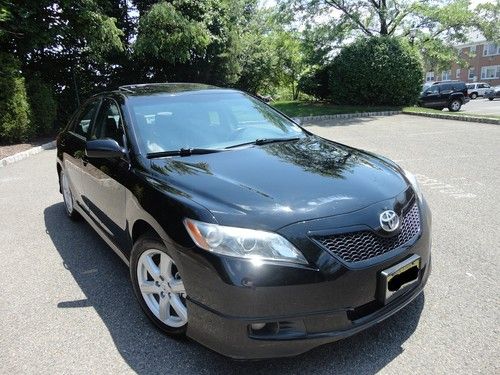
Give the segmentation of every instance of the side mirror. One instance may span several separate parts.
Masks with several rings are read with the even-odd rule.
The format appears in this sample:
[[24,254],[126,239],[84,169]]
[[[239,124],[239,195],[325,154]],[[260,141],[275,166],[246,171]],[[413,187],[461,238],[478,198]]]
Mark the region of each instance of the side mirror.
[[125,150],[120,146],[116,140],[109,138],[101,139],[87,141],[86,146],[85,153],[87,157],[92,158],[119,158],[125,154]]

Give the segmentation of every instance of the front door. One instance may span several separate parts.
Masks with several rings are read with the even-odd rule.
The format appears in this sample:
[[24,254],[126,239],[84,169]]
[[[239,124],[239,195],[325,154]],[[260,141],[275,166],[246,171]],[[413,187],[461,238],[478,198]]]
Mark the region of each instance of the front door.
[[86,141],[98,111],[100,99],[93,99],[84,104],[79,113],[75,116],[66,133],[62,133],[60,141],[63,151],[63,166],[64,172],[68,180],[76,204],[85,209],[82,198],[83,191],[82,184],[82,176],[84,165],[84,158]]
[[422,106],[427,107],[438,107],[442,106],[442,100],[440,95],[439,86],[437,85],[433,85],[429,87],[428,87],[421,98]]
[[[125,212],[126,200],[126,190],[124,186],[124,182],[129,172],[129,161],[127,155],[120,158],[86,158],[83,177],[84,201],[89,209],[91,218],[96,222],[119,248],[123,248],[126,240],[126,216]],[[90,139],[100,139],[111,138],[117,141],[122,147],[125,145],[122,118],[118,105],[113,99],[105,98],[102,103],[96,122],[91,131]]]

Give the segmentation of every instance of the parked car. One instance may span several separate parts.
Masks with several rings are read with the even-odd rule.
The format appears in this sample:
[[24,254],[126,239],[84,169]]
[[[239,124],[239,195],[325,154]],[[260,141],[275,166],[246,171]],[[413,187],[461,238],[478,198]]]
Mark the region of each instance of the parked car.
[[500,85],[495,87],[494,87],[485,92],[484,96],[490,100],[491,101],[495,99],[493,98],[500,98]]
[[149,84],[125,86],[118,90],[97,95],[86,101],[57,139],[57,170],[66,213],[72,220],[82,216],[130,268],[131,283],[139,304],[149,319],[161,330],[171,335],[185,335],[218,352],[234,358],[260,358],[296,355],[317,346],[349,336],[376,324],[406,306],[421,293],[431,271],[431,217],[429,208],[414,176],[386,158],[319,137],[300,127],[287,117],[263,102],[239,91],[195,84]]
[[467,89],[464,82],[456,81],[440,81],[424,86],[418,101],[418,106],[427,107],[441,110],[447,108],[453,112],[459,111],[462,105],[466,104],[469,100]]
[[466,84],[466,85],[470,99],[475,99],[479,96],[484,96],[485,92],[488,91],[491,87],[488,83],[478,82],[479,83],[474,83]]

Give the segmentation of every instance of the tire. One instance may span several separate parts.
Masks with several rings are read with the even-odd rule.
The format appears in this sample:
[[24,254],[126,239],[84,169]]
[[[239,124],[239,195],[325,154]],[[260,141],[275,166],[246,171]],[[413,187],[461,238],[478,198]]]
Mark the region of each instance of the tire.
[[63,169],[60,173],[60,187],[63,197],[64,204],[66,213],[70,219],[76,221],[82,217],[80,215],[74,208],[75,203],[68,180]]
[[493,98],[487,98],[491,101],[493,101],[495,99]]
[[478,95],[477,93],[472,93],[471,95],[470,93],[470,98],[474,100],[475,99],[479,96]]
[[135,295],[143,311],[156,327],[162,331],[172,336],[181,337],[185,335],[187,329],[188,315],[185,288],[176,265],[163,242],[153,235],[147,234],[140,237],[135,243],[132,250],[130,262],[130,274]]
[[458,99],[454,99],[449,103],[448,108],[450,112],[458,112],[460,109],[462,104],[460,100]]

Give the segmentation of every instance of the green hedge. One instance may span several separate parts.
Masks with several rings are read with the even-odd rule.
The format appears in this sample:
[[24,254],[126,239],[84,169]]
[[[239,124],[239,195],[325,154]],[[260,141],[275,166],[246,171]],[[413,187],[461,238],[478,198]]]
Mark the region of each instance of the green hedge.
[[53,91],[50,86],[45,83],[37,74],[29,78],[27,82],[27,90],[29,102],[31,110],[31,122],[35,128],[34,130],[37,135],[46,135],[52,133],[54,129],[54,123],[57,113],[57,103],[53,95]]
[[30,108],[27,97],[24,78],[20,76],[19,67],[19,63],[12,56],[5,53],[0,53],[0,143],[8,143],[24,141],[34,134],[34,130],[31,126],[30,115]]
[[361,39],[346,47],[336,56],[330,69],[329,85],[330,97],[334,102],[342,104],[384,105],[410,105],[416,102],[422,86],[423,69],[419,52],[404,39],[388,37],[373,37],[365,39]]

